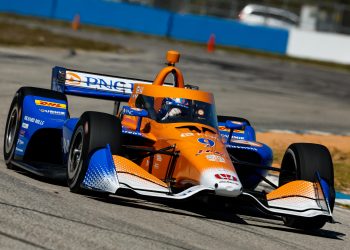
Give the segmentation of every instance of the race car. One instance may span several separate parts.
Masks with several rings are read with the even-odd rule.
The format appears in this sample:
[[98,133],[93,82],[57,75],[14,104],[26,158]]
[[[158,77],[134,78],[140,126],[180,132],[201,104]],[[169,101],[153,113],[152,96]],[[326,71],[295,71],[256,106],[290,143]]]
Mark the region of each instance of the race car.
[[[234,202],[238,198],[244,197],[254,202],[255,206],[266,213],[282,217],[287,226],[303,229],[317,229],[323,227],[326,222],[333,222],[332,214],[335,198],[332,158],[326,146],[307,143],[294,143],[287,148],[280,167],[272,167],[273,153],[267,145],[256,141],[255,130],[247,119],[230,116],[217,116],[213,94],[200,90],[197,86],[185,84],[182,73],[175,65],[179,60],[180,54],[175,51],[167,51],[167,66],[161,70],[153,81],[143,80],[78,71],[55,66],[52,72],[51,90],[31,87],[22,87],[15,94],[7,118],[4,140],[4,158],[8,168],[18,167],[44,177],[66,179],[71,192],[82,193],[87,190],[115,195],[124,190],[130,190],[140,195],[177,200],[182,200],[197,196],[220,197]],[[70,118],[66,94],[114,101],[115,108],[114,114],[86,111],[78,118]],[[280,172],[278,185],[273,184],[267,177],[269,171]],[[266,182],[274,189],[270,192],[260,191],[256,188],[262,182]],[[168,75],[173,75],[174,83],[164,82]],[[127,105],[120,108],[122,102]]]

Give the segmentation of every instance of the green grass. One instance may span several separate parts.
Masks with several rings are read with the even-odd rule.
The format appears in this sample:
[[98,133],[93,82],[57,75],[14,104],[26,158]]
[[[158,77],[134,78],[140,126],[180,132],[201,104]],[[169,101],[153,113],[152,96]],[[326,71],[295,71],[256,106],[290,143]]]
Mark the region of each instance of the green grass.
[[56,47],[61,48],[90,50],[107,51],[119,51],[124,48],[120,46],[114,45],[108,43],[91,41],[86,39],[75,38],[68,36],[55,34],[47,30],[38,28],[30,28],[19,24],[8,22],[2,18],[0,21],[0,44],[10,46],[22,46],[45,47]]
[[344,208],[350,209],[350,205],[342,204],[337,204],[340,206]]

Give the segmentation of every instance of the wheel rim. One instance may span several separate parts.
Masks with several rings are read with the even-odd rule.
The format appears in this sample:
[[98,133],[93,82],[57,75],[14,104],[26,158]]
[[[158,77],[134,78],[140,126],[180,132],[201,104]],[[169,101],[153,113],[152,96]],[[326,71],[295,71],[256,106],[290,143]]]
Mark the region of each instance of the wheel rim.
[[5,151],[7,154],[10,153],[15,141],[16,133],[18,126],[18,112],[17,107],[14,107],[11,112],[6,130],[5,141]]
[[83,128],[79,127],[74,136],[71,149],[69,153],[68,166],[68,176],[72,181],[77,174],[79,172],[82,161],[83,138]]

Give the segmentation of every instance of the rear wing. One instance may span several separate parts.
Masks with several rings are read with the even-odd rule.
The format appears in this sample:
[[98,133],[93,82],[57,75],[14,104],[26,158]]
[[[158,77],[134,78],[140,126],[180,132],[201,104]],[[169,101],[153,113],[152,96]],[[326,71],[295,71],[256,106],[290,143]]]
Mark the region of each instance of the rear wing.
[[136,79],[93,73],[73,70],[57,66],[53,68],[52,72],[51,89],[65,94],[111,100],[120,101],[128,101],[134,88],[134,84],[152,84],[152,81]]

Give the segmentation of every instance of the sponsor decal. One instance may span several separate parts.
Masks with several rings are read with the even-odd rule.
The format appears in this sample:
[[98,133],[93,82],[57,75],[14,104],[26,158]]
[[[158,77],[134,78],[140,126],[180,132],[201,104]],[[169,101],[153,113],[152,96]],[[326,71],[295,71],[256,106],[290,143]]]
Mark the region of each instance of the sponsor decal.
[[262,147],[263,145],[261,143],[249,141],[243,140],[231,140],[232,143],[235,143],[247,145],[255,147]]
[[18,145],[23,145],[24,143],[24,141],[20,139],[18,139],[17,144]]
[[33,117],[25,116],[24,119],[26,121],[36,124],[41,126],[44,125],[45,121],[34,118]]
[[17,147],[16,146],[16,151],[22,152],[23,153],[24,152],[23,149],[21,149]]
[[28,129],[29,128],[29,124],[28,123],[24,123],[24,121],[21,126],[22,126],[23,129]]
[[138,136],[142,136],[142,133],[128,130],[122,130],[122,133],[134,135]]
[[215,178],[222,180],[237,181],[238,181],[236,177],[230,174],[222,173],[221,174],[217,174],[213,175],[215,176]]
[[81,81],[81,77],[77,74],[73,72],[67,71],[66,74],[66,83],[73,85],[79,85]]
[[221,133],[222,132],[230,132],[230,129],[229,129],[224,126],[218,126],[218,127]]
[[213,155],[214,154],[210,155],[206,155],[206,159],[209,161],[215,162],[219,162],[224,163],[225,161],[226,160],[222,157],[217,155]]
[[181,133],[180,137],[189,137],[194,136],[194,133],[188,132],[186,133]]
[[[132,93],[133,86],[136,82],[136,80],[105,76],[98,75],[78,72],[66,71],[66,80],[64,84],[79,87],[86,88],[98,90],[115,92],[128,94]],[[145,84],[151,84],[151,82],[141,82],[137,81],[138,83]],[[138,92],[142,93],[143,88],[141,86]]]
[[45,113],[52,115],[65,116],[66,113],[63,111],[52,110],[44,109],[39,109],[40,112]]
[[35,100],[35,104],[39,106],[45,106],[55,108],[66,109],[66,104],[59,103],[46,101],[42,100]]
[[213,140],[205,138],[199,138],[198,141],[199,143],[203,144],[207,147],[212,147],[216,144],[215,143]]
[[[218,127],[221,133],[222,132],[230,132],[230,129],[225,127],[226,126],[218,126]],[[234,129],[233,132],[236,133],[244,134],[245,131],[244,130]]]
[[[237,140],[243,140],[246,138],[239,136],[237,136],[233,135],[231,139],[232,142],[232,139]],[[227,134],[222,134],[221,137],[226,140],[223,140],[226,142],[229,135]]]
[[198,150],[198,153],[197,151],[196,156],[203,154],[213,154],[221,156],[224,156],[224,153],[217,151],[215,151],[211,149],[206,149],[208,150]]
[[139,86],[137,86],[136,90],[136,94],[142,94],[143,90],[143,87]]
[[258,150],[257,148],[253,147],[242,146],[234,145],[226,145],[227,148],[231,148],[240,149],[253,151],[257,152]]
[[163,159],[161,155],[159,154],[157,154],[156,157],[156,161],[161,162],[162,162]]

